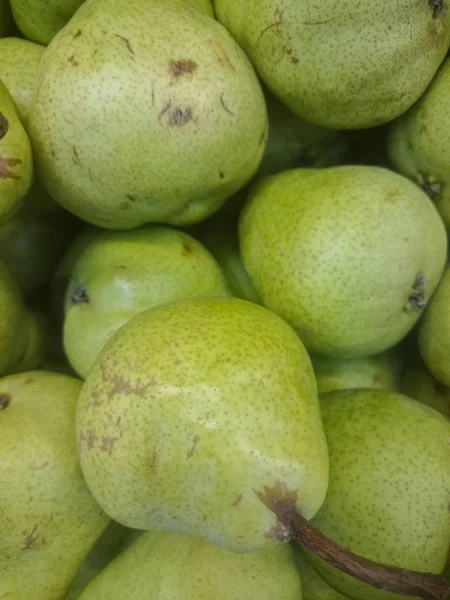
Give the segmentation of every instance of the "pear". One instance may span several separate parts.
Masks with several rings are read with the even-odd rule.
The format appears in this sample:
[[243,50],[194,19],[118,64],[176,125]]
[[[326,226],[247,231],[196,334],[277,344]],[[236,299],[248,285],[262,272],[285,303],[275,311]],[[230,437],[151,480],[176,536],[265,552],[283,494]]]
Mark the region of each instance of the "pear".
[[229,287],[235,297],[262,304],[262,301],[249,276],[243,264],[240,252],[236,221],[222,214],[219,214],[204,222],[202,229],[198,232],[197,236],[207,247],[219,264],[223,272]]
[[419,188],[402,176],[381,167],[363,166],[343,166],[320,169],[296,169],[267,178],[254,188],[241,215],[240,226],[240,245],[243,262],[265,305],[278,314],[294,327],[310,352],[336,358],[353,358],[377,354],[393,346],[403,338],[417,321],[437,285],[445,267],[447,251],[447,238],[445,228],[432,202]]
[[445,386],[438,381],[434,379],[430,372],[426,368],[420,356],[419,352],[413,356],[409,357],[402,374],[399,389],[401,393],[406,395],[431,407],[450,419],[450,388]]
[[183,0],[97,0],[85,3],[44,52],[38,88],[30,114],[30,130],[41,178],[51,196],[63,206],[90,223],[110,229],[129,229],[149,222],[184,225],[201,221],[218,210],[228,198],[251,178],[257,169],[266,146],[268,129],[265,101],[258,79],[244,53],[221,25]]
[[22,125],[14,102],[4,83],[0,79],[0,213],[0,223],[5,222],[18,210],[25,195],[31,186],[33,170],[33,161],[30,141]]
[[373,356],[350,359],[336,359],[315,355],[311,356],[319,392],[321,394],[338,390],[365,388],[383,389],[387,391],[398,391],[400,370],[397,358],[392,351],[387,351]]
[[141,533],[127,528],[112,520],[95,543],[84,560],[75,576],[72,580],[68,590],[64,597],[64,600],[74,600],[78,598],[86,586],[117,556]]
[[0,530],[0,553],[2,557],[1,597],[25,600],[57,600],[61,599],[84,557],[110,521],[94,501],[85,485],[77,458],[76,440],[73,428],[77,401],[81,386],[80,380],[63,375],[41,371],[32,371],[27,373],[6,377],[0,380],[0,437],[2,441],[2,459],[0,467],[0,504],[2,511]]
[[83,0],[10,0],[11,7],[14,19],[19,29],[26,38],[32,41],[40,44],[47,45],[59,31],[69,20],[83,2]]
[[448,185],[450,181],[450,136],[449,129],[446,125],[449,115],[446,106],[446,100],[450,91],[450,60],[446,59],[440,68],[434,79],[418,102],[407,112],[390,125],[388,140],[388,151],[391,162],[398,171],[410,178],[423,188],[435,202],[448,228],[450,228],[450,198]]
[[309,562],[303,550],[296,547],[295,552],[297,565],[301,576],[302,592],[302,600],[344,600],[348,598],[332,588],[326,581],[312,566]]
[[64,346],[71,365],[82,378],[86,377],[100,352],[112,334],[134,315],[143,310],[172,301],[198,297],[231,296],[220,268],[208,251],[199,242],[189,235],[168,227],[147,225],[131,231],[100,231],[91,240],[73,265],[70,279],[66,291],[64,331]]
[[[348,390],[328,393],[321,397],[321,412],[327,439],[330,459],[330,481],[325,501],[311,523],[335,542],[361,556],[401,568],[440,574],[446,563],[450,537],[450,423],[441,415],[432,409],[403,395],[377,390]],[[313,565],[332,587],[356,600],[379,600],[398,597],[384,591],[378,590],[344,574],[314,555],[308,555]]]
[[260,0],[256,6],[253,0],[214,0],[217,19],[227,27],[247,53],[263,81],[288,106],[301,117],[322,126],[340,129],[353,129],[366,128],[388,122],[408,109],[424,92],[444,58],[450,45],[450,13],[448,0],[376,0],[356,6],[354,0],[323,0],[313,3],[309,0],[299,0],[290,3],[277,0]]
[[438,381],[447,386],[450,386],[450,271],[450,267],[447,267],[445,273],[433,298],[425,313],[424,317],[419,326],[419,332],[418,339],[420,352],[426,366],[431,373]]
[[160,600],[168,598],[183,600],[266,600],[277,598],[285,600],[302,600],[302,593],[300,576],[296,567],[294,551],[288,544],[249,554],[236,554],[212,545],[205,541],[191,536],[164,532],[145,532],[124,552],[93,580],[81,596],[80,600]]
[[312,365],[300,339],[286,323],[265,308],[240,299],[217,298],[213,299],[194,299],[167,304],[140,313],[132,318],[109,340],[87,377],[80,396],[77,415],[77,432],[81,465],[88,485],[95,498],[112,518],[130,528],[162,530],[194,535],[233,552],[249,552],[271,547],[289,540],[290,533],[263,502],[266,495],[288,499],[305,518],[311,518],[321,506],[327,489],[328,461]]
[[0,259],[4,261],[20,288],[24,297],[28,297],[41,286],[50,280],[61,256],[67,248],[78,227],[76,219],[66,212],[47,213],[30,210],[27,205],[27,197],[23,206],[9,221],[0,227]]
[[45,47],[27,40],[14,37],[8,37],[0,40],[0,78],[8,89],[16,105],[19,117],[26,128],[28,116],[33,96],[37,86],[40,63]]

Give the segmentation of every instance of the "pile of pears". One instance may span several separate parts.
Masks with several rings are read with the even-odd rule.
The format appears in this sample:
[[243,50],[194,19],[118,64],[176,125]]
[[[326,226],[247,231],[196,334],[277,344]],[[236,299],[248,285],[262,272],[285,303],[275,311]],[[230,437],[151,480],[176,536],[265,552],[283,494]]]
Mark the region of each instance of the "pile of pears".
[[450,169],[450,0],[83,0],[0,0],[0,600],[395,600],[448,600],[450,595]]

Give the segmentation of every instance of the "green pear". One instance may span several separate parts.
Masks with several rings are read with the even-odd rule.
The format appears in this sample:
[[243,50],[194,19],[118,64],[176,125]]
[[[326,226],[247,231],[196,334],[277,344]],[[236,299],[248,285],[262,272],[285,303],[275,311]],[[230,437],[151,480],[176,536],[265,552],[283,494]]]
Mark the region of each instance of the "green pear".
[[77,229],[79,223],[68,213],[63,211],[52,213],[37,212],[28,208],[27,204],[28,196],[21,209],[6,223],[0,226],[0,258],[7,266],[20,287],[24,297],[28,297],[41,286],[50,280],[61,256],[67,248]]
[[263,307],[235,298],[195,299],[163,305],[140,313],[132,318],[109,340],[85,381],[78,404],[77,432],[81,465],[89,488],[99,503],[113,519],[131,528],[162,530],[194,535],[234,552],[247,552],[264,549],[289,540],[290,533],[264,503],[264,497],[270,495],[282,501],[286,498],[309,520],[322,504],[327,489],[328,459],[312,365],[300,339],[284,321]]
[[449,265],[429,305],[419,326],[419,332],[418,339],[420,352],[426,366],[431,373],[438,381],[447,386],[450,386],[450,270]]
[[445,228],[431,200],[409,180],[384,168],[368,166],[343,166],[321,169],[296,169],[267,178],[255,186],[241,215],[240,228],[240,246],[244,265],[267,307],[278,314],[294,327],[309,350],[314,353],[337,358],[353,358],[377,354],[393,346],[402,339],[417,321],[439,281],[445,266],[447,251],[447,238]]
[[207,247],[219,264],[223,272],[229,287],[234,296],[250,301],[262,304],[262,301],[249,276],[243,264],[240,252],[237,231],[237,225],[234,219],[228,218],[222,214],[219,214],[204,222],[202,229],[198,232],[197,236],[200,240]]
[[88,551],[110,521],[96,503],[86,487],[78,462],[74,424],[77,401],[81,386],[80,380],[63,375],[41,371],[33,371],[0,379],[0,437],[2,441],[2,459],[0,467],[0,505],[3,511],[0,526],[0,553],[2,557],[2,569],[0,597],[24,600],[60,600]]
[[[377,390],[348,390],[328,393],[321,397],[321,412],[329,449],[330,465],[330,481],[325,501],[311,523],[335,542],[363,557],[401,568],[440,574],[446,563],[450,537],[450,423],[439,413],[403,395]],[[356,600],[382,600],[398,596],[377,589],[344,574],[314,555],[308,555],[313,565],[332,587]]]
[[30,114],[30,129],[40,175],[51,196],[67,209],[90,223],[110,229],[129,229],[149,222],[185,225],[201,221],[218,210],[229,197],[252,177],[258,167],[266,145],[268,128],[265,101],[258,79],[244,53],[221,25],[183,0],[96,0],[85,3],[44,52],[38,88]]
[[160,600],[172,598],[179,600],[272,600],[276,598],[284,600],[302,600],[301,583],[292,547],[288,544],[248,554],[236,554],[194,537],[164,532],[145,532],[124,552],[96,577],[80,596],[80,600]]
[[40,63],[45,47],[27,40],[14,37],[8,37],[0,40],[0,78],[8,89],[16,105],[19,116],[23,124],[27,127],[28,116],[33,96],[37,86]]
[[365,128],[388,122],[408,109],[424,92],[444,58],[450,45],[450,13],[448,0],[376,0],[355,6],[354,0],[323,0],[313,3],[309,0],[259,0],[256,5],[254,0],[214,0],[217,19],[227,27],[247,53],[263,81],[288,106],[301,117],[322,126],[341,129],[354,129]]
[[450,419],[450,388],[435,380],[431,374],[426,368],[420,356],[419,351],[414,355],[409,357],[402,373],[399,389],[401,393],[406,395],[431,407]]
[[73,368],[84,379],[107,341],[122,325],[138,312],[168,302],[198,297],[231,296],[230,292],[219,266],[203,245],[189,235],[168,227],[147,225],[131,231],[100,231],[91,240],[73,265],[65,296],[64,345],[66,353]]
[[319,394],[340,390],[363,388],[383,389],[387,391],[397,391],[399,383],[400,366],[397,358],[391,350],[373,356],[350,359],[337,359],[315,355],[311,356],[318,387]]
[[25,195],[31,186],[33,171],[33,159],[30,141],[20,121],[16,106],[4,83],[0,79],[0,213],[0,223],[4,222],[18,210]]
[[64,600],[73,600],[77,599],[90,582],[117,556],[129,545],[130,539],[134,540],[136,536],[141,535],[141,532],[129,529],[112,520],[95,543],[84,560],[75,576],[72,580],[68,590],[64,597]]
[[326,581],[311,565],[302,549],[296,547],[295,552],[297,565],[301,576],[302,596],[302,600],[344,600],[348,598],[332,588]]
[[83,0],[10,0],[11,7],[14,19],[19,29],[26,38],[32,41],[40,44],[47,45],[59,31],[69,20],[83,2]]

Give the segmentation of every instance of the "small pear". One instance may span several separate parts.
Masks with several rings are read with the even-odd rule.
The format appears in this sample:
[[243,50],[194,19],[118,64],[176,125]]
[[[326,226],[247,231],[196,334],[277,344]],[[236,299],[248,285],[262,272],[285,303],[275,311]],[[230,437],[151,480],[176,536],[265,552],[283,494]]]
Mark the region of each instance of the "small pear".
[[98,575],[80,596],[80,600],[160,600],[172,598],[179,600],[270,600],[277,598],[284,600],[302,600],[301,579],[296,566],[293,548],[289,544],[250,554],[237,554],[217,547],[195,537],[164,532],[144,532],[133,544]]
[[0,79],[0,223],[5,222],[18,210],[25,195],[31,186],[33,170],[33,160],[30,142],[21,122],[14,102],[4,83]]
[[87,377],[80,396],[77,415],[77,432],[81,465],[88,485],[95,498],[111,517],[126,526],[138,529],[163,530],[194,535],[234,552],[251,552],[289,541],[290,533],[263,501],[268,496],[288,501],[306,518],[311,518],[321,506],[327,489],[328,461],[312,365],[300,339],[284,321],[263,307],[235,298],[195,299],[163,305],[140,313],[132,318],[109,340]]
[[0,40],[0,78],[6,86],[16,105],[19,116],[26,129],[28,120],[28,116],[33,96],[37,86],[41,59],[45,49],[44,46],[20,38],[12,37],[8,37]]
[[207,247],[219,264],[223,272],[229,287],[234,296],[240,298],[260,304],[263,303],[243,264],[240,252],[236,221],[221,213],[203,223],[197,235],[201,242]]
[[336,358],[353,358],[377,354],[397,344],[417,322],[439,281],[445,267],[447,252],[447,235],[437,210],[425,193],[405,178],[385,168],[369,166],[341,166],[321,169],[296,169],[267,178],[253,188],[240,219],[240,247],[244,264],[265,305],[278,314],[294,327],[310,352]]
[[355,129],[366,128],[388,122],[407,110],[424,92],[445,57],[450,44],[450,12],[448,0],[373,0],[356,6],[354,0],[322,0],[316,3],[309,0],[282,1],[276,0],[231,0],[213,0],[218,20],[226,26],[247,53],[263,81],[288,106],[301,117],[325,127],[341,129]]
[[231,296],[230,292],[219,266],[203,245],[188,234],[167,227],[149,225],[131,231],[117,232],[99,231],[86,246],[73,265],[65,296],[64,346],[71,365],[82,378],[86,377],[100,352],[112,334],[134,315],[142,311],[164,303],[198,297]]
[[1,597],[25,600],[58,600],[62,598],[86,554],[107,525],[109,521],[86,488],[78,462],[74,424],[76,406],[81,384],[79,380],[63,375],[41,371],[33,371],[0,379],[0,438],[2,442],[2,458],[0,466],[0,505],[3,511],[0,526],[0,554],[2,558]]
[[244,185],[256,172],[266,147],[268,130],[266,105],[259,81],[245,54],[222,26],[184,0],[95,0],[84,4],[48,47],[42,61],[38,88],[30,114],[30,131],[40,176],[51,196],[64,207],[92,224],[110,229],[131,229],[149,222],[182,225],[200,222],[218,210],[230,196]]
[[[450,422],[431,408],[404,396],[377,390],[350,390],[329,393],[321,396],[320,406],[329,449],[330,465],[330,480],[325,502],[312,520],[314,526],[338,544],[363,557],[400,568],[439,574],[445,567],[450,537]],[[341,572],[314,555],[308,554],[313,565],[332,587],[356,600],[385,600],[397,597],[361,582]]]
[[302,600],[344,600],[348,598],[332,588],[326,581],[313,567],[308,560],[303,550],[297,547],[296,546],[295,551],[297,565],[301,576],[302,592]]
[[450,59],[446,59],[428,88],[417,103],[407,112],[390,125],[388,139],[388,153],[394,168],[414,181],[426,191],[434,201],[447,227],[450,228],[450,128],[446,125],[450,119],[450,111],[447,106],[447,99],[450,93]]
[[419,332],[418,339],[420,352],[426,366],[433,376],[440,382],[446,386],[450,386],[450,274],[450,267],[447,267],[444,275],[419,325]]
[[399,364],[396,356],[390,351],[373,356],[350,359],[336,359],[315,355],[311,356],[318,387],[319,394],[340,390],[363,388],[370,388],[383,389],[387,391],[397,391],[399,382]]
[[83,2],[83,0],[10,0],[11,7],[14,19],[19,29],[26,38],[32,41],[40,44],[47,45],[59,31],[69,20]]

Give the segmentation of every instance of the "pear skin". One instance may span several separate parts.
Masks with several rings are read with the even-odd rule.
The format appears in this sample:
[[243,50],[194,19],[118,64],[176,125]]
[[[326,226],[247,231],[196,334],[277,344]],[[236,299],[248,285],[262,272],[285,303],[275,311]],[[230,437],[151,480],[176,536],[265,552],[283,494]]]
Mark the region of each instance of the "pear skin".
[[[216,21],[182,0],[98,0],[85,3],[48,47],[42,61],[38,88],[30,114],[30,130],[41,180],[51,196],[67,209],[88,222],[109,229],[131,229],[149,222],[184,225],[200,222],[217,211],[232,194],[242,187],[256,172],[266,147],[268,131],[267,112],[263,93],[257,77],[244,53],[225,29]],[[116,114],[127,115],[118,120]]]
[[[325,502],[310,523],[337,543],[358,555],[386,564],[412,570],[440,574],[446,564],[450,535],[450,423],[438,412],[405,396],[378,390],[347,390],[322,395],[320,405],[328,444],[330,463],[330,481]],[[308,553],[311,563],[333,588],[355,600],[392,600],[398,596],[377,589],[344,574],[319,558]]]
[[126,526],[138,529],[163,530],[194,535],[234,552],[251,552],[289,541],[289,533],[265,504],[263,497],[269,494],[281,499],[288,497],[306,518],[311,518],[321,506],[327,489],[328,461],[311,362],[298,336],[284,321],[263,307],[235,298],[197,299],[167,304],[140,313],[132,318],[109,340],[87,377],[80,396],[77,415],[77,432],[81,465],[89,488],[99,503],[111,517]]
[[2,459],[0,469],[0,504],[2,508],[2,518],[0,526],[0,552],[3,558],[0,597],[24,600],[60,600],[88,551],[110,521],[91,496],[84,482],[77,456],[76,440],[73,428],[77,401],[81,385],[79,380],[63,375],[41,371],[31,371],[27,373],[6,377],[0,380],[0,435],[2,442]]
[[415,325],[438,284],[445,267],[447,252],[446,230],[434,205],[424,192],[407,179],[385,168],[359,165],[332,167],[321,169],[296,169],[267,178],[253,188],[240,218],[240,248],[244,264],[266,307],[278,314],[294,327],[310,352],[334,358],[355,358],[377,354],[397,344]]
[[301,578],[296,567],[293,548],[289,545],[283,545],[263,551],[246,554],[236,554],[210,544],[203,540],[189,536],[163,532],[144,532],[134,543],[95,578],[80,596],[80,600],[158,600],[172,598],[184,600],[267,600],[278,598],[285,600],[302,600]]

